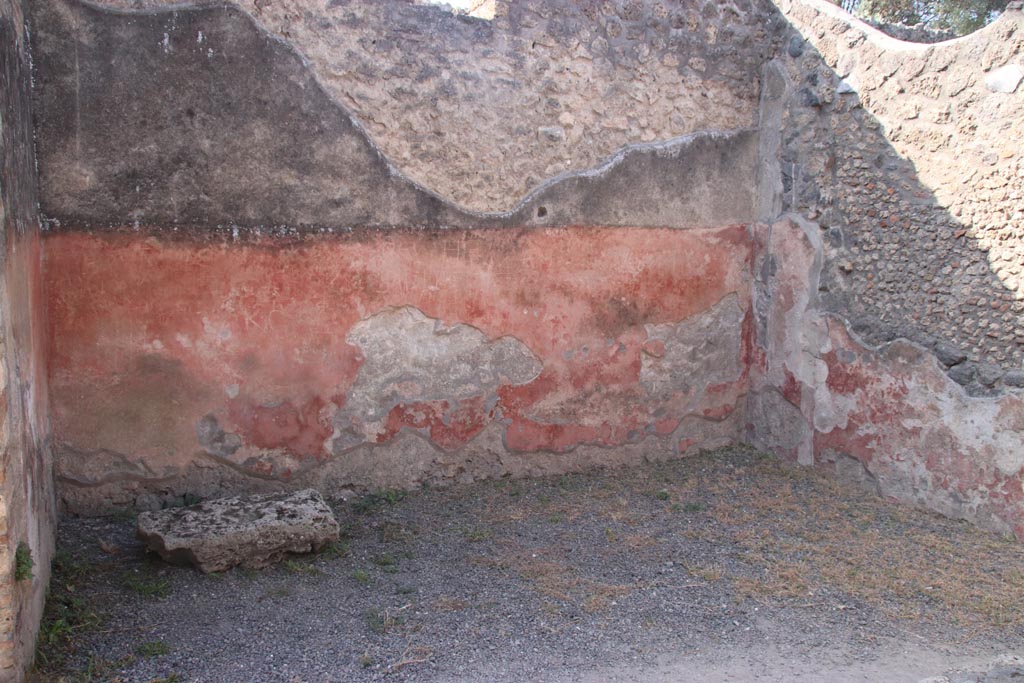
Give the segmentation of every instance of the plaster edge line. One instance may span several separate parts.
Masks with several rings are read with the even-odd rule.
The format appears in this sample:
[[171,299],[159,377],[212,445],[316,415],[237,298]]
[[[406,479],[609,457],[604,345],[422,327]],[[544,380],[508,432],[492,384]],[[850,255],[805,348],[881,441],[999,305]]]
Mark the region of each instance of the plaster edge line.
[[98,0],[65,0],[72,4],[78,4],[102,13],[121,16],[158,16],[180,12],[197,12],[215,10],[237,11],[248,19],[252,26],[265,38],[283,47],[286,51],[295,56],[324,96],[344,116],[348,119],[387,168],[390,175],[407,183],[416,190],[436,199],[448,208],[479,219],[504,219],[513,217],[544,192],[554,186],[575,178],[598,178],[604,176],[632,154],[648,152],[661,153],[678,153],[685,147],[704,139],[724,140],[748,133],[757,133],[757,127],[744,127],[721,130],[699,131],[652,142],[630,143],[620,147],[595,166],[579,170],[569,170],[547,178],[528,191],[507,210],[494,212],[473,210],[456,203],[449,198],[409,177],[394,164],[382,150],[359,118],[344,104],[328,91],[312,63],[296,45],[273,32],[249,11],[235,2],[218,0],[210,2],[184,2],[165,5],[155,8],[134,9],[109,6]]
[[968,393],[965,387],[956,382],[949,376],[948,371],[938,359],[934,352],[919,343],[904,337],[897,337],[891,340],[875,345],[864,340],[861,336],[851,329],[849,321],[842,316],[835,312],[819,310],[818,314],[827,321],[834,321],[842,325],[846,334],[859,345],[876,354],[883,360],[888,356],[891,348],[895,346],[907,346],[918,352],[927,362],[931,362],[944,378],[947,385],[959,393],[959,398],[974,403],[997,403],[1009,396],[1016,396],[1024,398],[1024,388],[1018,388],[1003,386],[996,394],[989,396],[975,396]]

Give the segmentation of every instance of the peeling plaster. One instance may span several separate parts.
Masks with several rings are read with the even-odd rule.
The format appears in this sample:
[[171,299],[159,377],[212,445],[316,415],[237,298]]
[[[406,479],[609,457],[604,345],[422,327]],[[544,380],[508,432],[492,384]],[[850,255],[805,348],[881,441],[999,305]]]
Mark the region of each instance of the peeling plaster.
[[[371,232],[281,244],[271,237],[259,244],[158,243],[142,235],[57,234],[48,239],[55,438],[62,457],[63,500],[70,510],[91,510],[199,490],[233,491],[302,481],[351,473],[350,487],[375,473],[377,487],[399,478],[405,487],[418,481],[532,471],[525,463],[545,462],[550,470],[601,458],[616,462],[625,457],[672,457],[706,445],[737,441],[745,423],[751,244],[744,226],[705,230],[589,228],[537,230]],[[676,386],[655,388],[648,378],[660,366]],[[127,474],[109,481],[85,472],[94,466]],[[390,456],[410,463],[397,475],[384,465]],[[91,457],[111,453],[125,468]],[[160,298],[138,297],[140,291],[161,291]],[[90,294],[96,287],[107,293],[100,301]],[[106,265],[113,259],[123,266],[114,273]]]
[[[456,417],[449,406],[456,410],[461,401],[479,396],[493,405],[500,385],[519,385],[529,383],[541,373],[542,363],[522,342],[508,335],[491,341],[480,329],[464,324],[445,325],[443,321],[429,317],[415,307],[405,306],[376,313],[353,326],[346,337],[347,342],[359,348],[362,354],[362,364],[344,406],[332,419],[336,431],[325,443],[328,452],[338,455],[365,441],[376,442],[389,432],[387,418],[396,407],[440,401],[445,406],[439,419],[448,424]],[[413,423],[421,423],[428,419],[425,405],[413,418]]]
[[[757,444],[770,447],[803,463],[834,467],[838,474],[875,487],[884,495],[970,521],[994,531],[1024,537],[1024,400],[1014,392],[996,397],[972,397],[945,373],[935,357],[923,348],[901,339],[875,348],[858,339],[841,319],[818,310],[812,294],[822,264],[816,227],[792,216],[762,231],[766,251],[758,258],[772,258],[779,266],[763,286],[777,292],[758,346],[765,354],[752,379],[751,438]],[[850,466],[850,457],[860,463],[864,472]]]

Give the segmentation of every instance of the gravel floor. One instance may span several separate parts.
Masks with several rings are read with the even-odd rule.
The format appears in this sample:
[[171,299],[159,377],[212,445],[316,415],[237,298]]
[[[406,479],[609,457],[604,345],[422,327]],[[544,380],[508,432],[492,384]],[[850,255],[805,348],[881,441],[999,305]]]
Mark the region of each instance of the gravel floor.
[[37,681],[201,682],[438,681],[912,681],[946,674],[949,681],[999,681],[1013,654],[1024,654],[1024,547],[977,531],[966,525],[841,488],[815,471],[790,467],[749,449],[735,447],[676,462],[533,480],[502,480],[413,493],[380,492],[333,503],[344,532],[343,542],[314,557],[296,557],[269,569],[209,575],[167,565],[141,551],[130,519],[66,519],[60,526],[58,563],[41,644]]

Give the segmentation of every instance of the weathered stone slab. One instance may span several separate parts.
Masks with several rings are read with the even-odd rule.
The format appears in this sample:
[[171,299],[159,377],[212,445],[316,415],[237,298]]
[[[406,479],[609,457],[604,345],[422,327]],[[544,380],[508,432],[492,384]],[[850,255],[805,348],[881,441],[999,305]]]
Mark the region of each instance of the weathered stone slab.
[[141,513],[138,518],[137,534],[146,544],[148,549],[158,553],[166,560],[173,563],[192,563],[205,573],[220,571],[239,565],[249,568],[265,567],[281,559],[288,553],[305,553],[318,550],[339,537],[339,526],[330,509],[316,490],[309,489],[296,492],[234,497],[208,501],[188,507]]

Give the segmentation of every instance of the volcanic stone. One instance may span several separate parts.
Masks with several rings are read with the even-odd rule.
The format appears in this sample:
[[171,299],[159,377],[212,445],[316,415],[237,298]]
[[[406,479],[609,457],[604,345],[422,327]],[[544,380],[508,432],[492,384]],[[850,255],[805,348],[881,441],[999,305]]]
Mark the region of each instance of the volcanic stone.
[[191,563],[206,573],[226,570],[237,565],[249,568],[261,568],[278,561],[290,553],[306,553],[318,550],[339,537],[339,526],[331,510],[317,491],[308,489],[296,492],[243,496],[206,501],[193,506],[141,513],[138,518],[137,533],[149,550],[157,552],[167,561],[180,564]]
[[947,342],[940,342],[935,346],[934,351],[939,361],[948,367],[957,365],[964,362],[967,358],[967,355],[954,345]]
[[1024,370],[1018,369],[1010,369],[1003,377],[1003,383],[1008,386],[1018,388],[1024,387]]

